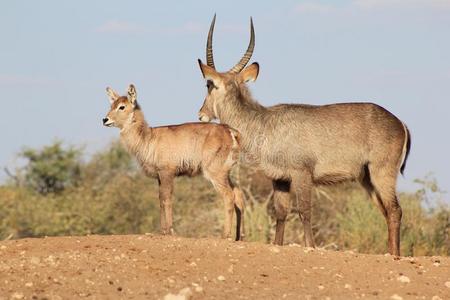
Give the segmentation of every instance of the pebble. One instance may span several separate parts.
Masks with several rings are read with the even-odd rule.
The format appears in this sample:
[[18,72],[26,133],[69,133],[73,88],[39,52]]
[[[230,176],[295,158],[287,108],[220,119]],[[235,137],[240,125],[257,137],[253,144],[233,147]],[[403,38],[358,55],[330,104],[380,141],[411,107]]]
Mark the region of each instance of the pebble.
[[408,277],[404,275],[401,275],[397,277],[397,279],[399,282],[406,283],[410,283],[410,281],[409,277]]
[[303,249],[304,253],[307,253],[315,251],[314,250],[314,248],[310,247],[306,247]]
[[319,290],[323,290],[325,287],[323,285],[319,285],[318,288]]
[[28,287],[32,287],[33,285],[33,283],[32,282],[29,282],[25,283],[25,286]]
[[45,259],[46,262],[50,264],[48,265],[54,266],[56,265],[55,258],[53,255],[51,255],[46,258]]
[[11,295],[11,299],[23,299],[24,297],[24,295],[22,293],[16,292]]
[[412,264],[417,262],[417,259],[413,257],[402,257],[401,260],[411,262],[409,263],[413,263]]
[[7,247],[3,245],[1,246],[0,247],[1,250],[5,250]]
[[346,289],[350,289],[353,287],[349,284],[345,284],[344,287]]
[[448,282],[445,282],[445,286],[448,288],[450,288],[450,281],[446,281]]
[[436,295],[432,297],[431,300],[442,300],[442,298]]
[[30,261],[31,263],[36,265],[40,264],[40,258],[38,257],[32,256],[34,257],[31,257]]
[[234,269],[233,265],[230,265],[229,269],[228,267],[228,272],[232,274],[234,273]]
[[190,287],[187,287],[182,289],[176,294],[174,294],[170,293],[165,295],[163,299],[166,300],[187,300],[192,298],[192,291]]
[[166,300],[186,300],[186,297],[182,295],[175,294],[169,293],[170,294],[166,294],[163,299]]
[[226,280],[224,276],[221,275],[216,278],[220,281],[225,281]]
[[275,246],[273,246],[269,248],[271,252],[275,253],[279,253],[280,251],[281,250],[277,247]]
[[190,299],[191,298],[193,293],[192,292],[191,288],[190,287],[186,287],[186,288],[181,289],[178,294],[178,295],[182,295],[186,297],[186,299]]
[[393,294],[390,298],[392,300],[403,300],[403,298],[397,294]]

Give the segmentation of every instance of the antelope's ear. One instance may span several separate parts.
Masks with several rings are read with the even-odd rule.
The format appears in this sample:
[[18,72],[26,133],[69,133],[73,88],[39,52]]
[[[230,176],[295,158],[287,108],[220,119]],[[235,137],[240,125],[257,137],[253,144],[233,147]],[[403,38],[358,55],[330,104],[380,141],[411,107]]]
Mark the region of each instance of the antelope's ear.
[[130,84],[128,88],[127,95],[128,101],[134,106],[136,103],[137,95],[135,87],[133,84]]
[[109,100],[111,104],[113,103],[120,97],[118,93],[113,90],[112,88],[108,87],[106,89],[107,94],[109,98]]
[[210,80],[214,82],[216,86],[220,78],[220,74],[213,68],[207,65],[203,64],[201,60],[199,58],[198,60],[199,66],[201,70],[203,76],[205,80]]
[[259,64],[256,62],[254,62],[239,73],[239,77],[241,82],[245,82],[254,81],[257,79],[259,72]]

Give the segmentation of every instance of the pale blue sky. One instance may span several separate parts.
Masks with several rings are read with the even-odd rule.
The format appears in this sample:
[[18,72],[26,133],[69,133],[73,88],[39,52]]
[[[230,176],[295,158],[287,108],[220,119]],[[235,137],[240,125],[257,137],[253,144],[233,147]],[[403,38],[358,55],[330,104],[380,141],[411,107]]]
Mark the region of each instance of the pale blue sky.
[[450,105],[450,0],[348,0],[344,1],[57,1],[3,1],[0,5],[0,74],[2,143],[0,149],[0,166],[14,165],[16,153],[24,146],[39,147],[59,138],[71,144],[84,144],[89,153],[99,149],[118,136],[119,131],[101,126],[101,120],[109,106],[104,90],[109,85],[123,93],[130,82],[137,86],[139,100],[150,124],[159,125],[196,120],[205,92],[204,83],[196,59],[203,59],[207,30],[213,14],[217,13],[216,33],[214,43],[216,67],[223,70],[230,68],[246,49],[249,35],[249,17],[253,16],[256,33],[256,46],[252,61],[260,62],[260,77],[251,86],[254,96],[265,105],[287,102],[318,104],[351,101],[371,101],[382,105],[407,123],[412,134],[412,149],[404,179],[400,181],[400,189],[413,189],[412,180],[433,171],[443,189],[450,191],[450,142],[448,137]]

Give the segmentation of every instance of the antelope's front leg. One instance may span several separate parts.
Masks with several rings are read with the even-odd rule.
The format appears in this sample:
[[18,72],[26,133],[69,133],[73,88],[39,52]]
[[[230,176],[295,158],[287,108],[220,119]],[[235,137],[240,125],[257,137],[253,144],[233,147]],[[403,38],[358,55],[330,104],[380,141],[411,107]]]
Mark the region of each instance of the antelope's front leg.
[[281,180],[273,180],[273,186],[274,194],[273,192],[274,203],[276,218],[276,230],[274,242],[275,245],[283,245],[285,224],[288,213],[290,209],[290,182]]
[[229,198],[224,198],[225,203],[224,204],[225,213],[224,232],[223,234],[224,238],[229,239],[231,240],[231,236],[232,222],[234,211],[234,201],[232,192]]
[[159,175],[159,188],[160,210],[160,221],[162,234],[174,234],[173,226],[172,207],[172,203],[173,183],[174,177],[173,173],[165,172],[161,172]]
[[233,219],[234,209],[234,194],[232,188],[227,184],[216,184],[216,187],[219,192],[222,196],[224,201],[224,225],[223,238],[230,239],[231,239],[232,219]]
[[160,230],[162,234],[166,234],[165,229],[166,231],[166,227],[165,212],[164,201],[162,197],[161,196],[161,192],[159,196],[160,204]]

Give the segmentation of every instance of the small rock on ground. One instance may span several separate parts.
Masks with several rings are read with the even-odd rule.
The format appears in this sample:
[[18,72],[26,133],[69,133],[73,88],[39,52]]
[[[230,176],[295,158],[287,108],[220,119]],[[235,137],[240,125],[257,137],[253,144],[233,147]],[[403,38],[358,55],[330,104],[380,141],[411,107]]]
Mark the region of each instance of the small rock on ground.
[[410,283],[410,281],[409,277],[408,277],[404,275],[401,275],[397,277],[397,279],[399,282],[406,283]]
[[191,288],[187,287],[182,289],[177,293],[179,294],[174,294],[170,293],[165,295],[164,298],[164,300],[188,300],[192,298],[192,292]]

